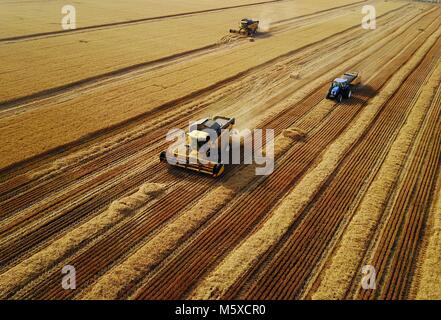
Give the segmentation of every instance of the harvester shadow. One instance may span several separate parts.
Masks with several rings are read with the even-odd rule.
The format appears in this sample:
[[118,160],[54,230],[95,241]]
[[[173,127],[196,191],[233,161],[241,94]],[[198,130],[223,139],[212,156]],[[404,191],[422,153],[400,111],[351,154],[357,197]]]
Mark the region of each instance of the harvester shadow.
[[256,40],[260,39],[264,39],[272,37],[274,35],[270,32],[265,32],[261,33],[257,33],[252,39],[256,39]]
[[[163,163],[164,167],[168,170],[170,175],[173,176],[173,179],[180,180],[182,179],[187,180],[191,180],[198,181],[203,178],[207,178],[214,179],[222,183],[233,177],[237,173],[246,167],[250,166],[254,169],[251,171],[255,172],[256,167],[260,167],[262,165],[258,165],[253,161],[254,147],[248,148],[244,146],[243,141],[241,141],[239,152],[240,152],[240,159],[233,159],[231,152],[226,162],[221,162],[224,166],[224,171],[221,175],[217,176],[211,176],[205,172],[205,173],[192,169],[190,170],[187,168],[169,165]],[[265,137],[262,139],[265,140]]]
[[224,168],[224,173],[218,177],[214,177],[201,172],[194,171],[179,167],[169,166],[167,169],[169,173],[173,178],[175,180],[199,181],[206,181],[206,179],[212,179],[212,180],[222,184],[232,177],[232,173],[238,166],[240,170],[246,166],[245,164],[226,164]]
[[202,179],[211,178],[210,176],[201,172],[194,171],[179,167],[171,166],[170,166],[166,169],[170,172],[168,173],[173,176],[175,180],[185,180],[194,179],[198,180]]

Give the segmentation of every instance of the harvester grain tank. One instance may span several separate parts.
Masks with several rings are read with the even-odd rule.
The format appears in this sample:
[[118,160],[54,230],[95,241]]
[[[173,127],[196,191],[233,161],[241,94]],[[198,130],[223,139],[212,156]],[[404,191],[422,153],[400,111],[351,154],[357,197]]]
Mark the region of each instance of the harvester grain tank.
[[253,36],[257,33],[259,22],[251,19],[245,18],[240,21],[239,26],[239,30],[231,29],[230,28],[230,33],[236,33],[247,36]]
[[[208,174],[214,177],[219,177],[225,171],[225,165],[221,159],[222,147],[229,147],[230,133],[235,123],[235,119],[226,117],[216,116],[217,117],[201,119],[190,126],[190,130],[186,134],[186,142],[182,149],[178,147],[174,150],[168,150],[160,153],[160,161],[169,163],[171,165],[202,173]],[[218,157],[214,161],[208,152],[213,148],[217,148],[218,152]],[[184,161],[175,161],[171,164],[167,158],[186,160]],[[213,132],[217,134],[213,138]],[[226,140],[229,143],[221,143]]]
[[347,72],[342,76],[334,80],[331,85],[328,91],[327,95],[327,99],[335,99],[338,103],[342,102],[343,98],[348,99],[352,98],[352,93],[356,86],[358,86],[361,82],[361,77],[359,72]]

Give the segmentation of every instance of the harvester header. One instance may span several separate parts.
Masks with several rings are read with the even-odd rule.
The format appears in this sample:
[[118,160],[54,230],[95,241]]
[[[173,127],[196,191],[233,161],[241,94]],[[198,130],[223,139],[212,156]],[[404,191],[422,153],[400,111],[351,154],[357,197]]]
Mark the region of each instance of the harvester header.
[[[161,152],[160,157],[160,161],[169,163],[170,165],[179,167],[194,171],[201,172],[216,177],[220,176],[224,172],[225,166],[221,159],[222,149],[229,147],[229,143],[225,144],[221,143],[223,141],[229,141],[230,137],[230,132],[235,123],[235,118],[230,118],[217,116],[213,118],[205,118],[191,124],[189,131],[186,134],[186,141],[184,145],[178,146],[173,150],[169,150]],[[214,148],[219,150],[216,160],[209,153]]]

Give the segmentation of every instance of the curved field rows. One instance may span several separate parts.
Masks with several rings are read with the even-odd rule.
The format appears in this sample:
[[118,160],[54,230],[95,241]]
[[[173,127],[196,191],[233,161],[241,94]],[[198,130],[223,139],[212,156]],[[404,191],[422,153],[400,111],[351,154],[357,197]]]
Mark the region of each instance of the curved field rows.
[[[115,134],[122,130],[126,131],[129,129],[128,126],[130,123],[133,126],[139,126],[140,123],[144,124],[144,122],[148,121],[152,121],[151,118],[161,113],[159,112],[164,112],[176,107],[176,103],[168,103],[157,110],[153,110],[149,112],[142,114],[142,117],[138,117],[135,119],[131,119],[131,121],[127,123],[124,123],[120,126],[114,128]],[[256,81],[256,77],[252,77],[254,82],[246,81],[236,82],[236,87],[227,94],[232,94],[240,96],[246,93],[254,96],[259,90],[260,86],[268,84],[266,82],[262,83],[258,78]],[[416,11],[412,10],[401,10],[397,12],[387,16],[387,24],[384,26],[391,29],[382,30],[381,34],[387,34],[388,31],[397,30],[395,28],[398,24],[397,19],[400,15],[404,18],[409,18],[412,14],[415,20],[418,16],[415,16]],[[326,47],[331,48],[330,46],[336,50],[339,50],[341,47],[337,40],[337,36],[330,38],[322,43],[313,45],[310,49],[314,54],[314,56],[318,54],[317,49],[319,47]],[[315,61],[315,67],[311,65],[309,70],[303,70],[304,68],[300,66],[299,72],[313,72],[311,75],[304,78],[302,77],[299,82],[303,84],[307,80],[313,80],[318,68],[323,68],[323,62],[327,62],[323,59],[323,61]],[[357,51],[361,53],[363,49],[369,48],[369,44],[372,42],[356,40],[358,41],[349,43],[345,42],[345,47],[350,45],[357,46]],[[10,185],[14,186],[25,183],[27,179],[26,175],[18,177],[14,183],[8,181],[7,188],[11,188]],[[218,99],[217,104],[220,106],[231,102]],[[82,139],[75,144],[82,144],[83,149],[86,149],[85,140],[87,139]],[[13,175],[16,175],[24,170],[16,170],[10,173]],[[42,166],[43,161],[42,156],[35,160],[39,160],[38,164]],[[92,137],[97,138],[101,136],[106,134],[104,133],[97,132],[99,133]],[[306,59],[314,61],[311,56],[303,56],[302,59]],[[356,31],[358,37],[361,37],[363,34],[358,30],[353,30],[354,32]],[[266,65],[270,66],[278,62],[276,60],[272,61]],[[29,171],[29,164],[30,163],[26,162],[26,171]],[[78,104],[82,104],[86,102],[82,100],[77,100]],[[6,191],[4,184],[3,186],[0,186],[0,190]],[[252,70],[244,75],[248,75],[253,74],[254,70]],[[299,61],[298,64],[303,66],[305,62]],[[190,96],[185,99],[188,100],[194,98],[194,96]],[[351,58],[350,54],[344,53],[346,57]],[[383,21],[383,18],[380,18],[379,21]],[[242,80],[242,77],[239,77],[238,80]],[[154,122],[155,123],[161,122],[159,120]],[[347,38],[350,39],[350,33]],[[186,112],[190,114],[192,112],[188,111]],[[67,147],[64,146],[62,150],[63,150]],[[86,94],[81,94],[80,97],[84,95]],[[370,35],[370,37],[376,37],[371,35]],[[290,81],[295,83],[297,81]],[[307,54],[308,50],[304,53]],[[303,53],[305,51],[299,51]],[[65,108],[68,108],[67,104]],[[245,120],[250,120],[248,119],[242,119]],[[18,169],[20,168],[18,165]],[[221,89],[222,87],[218,88]]]
[[[123,122],[130,121],[164,105],[174,106],[183,99],[191,99],[197,95],[234,80],[245,71],[251,71],[262,64],[323,40],[336,34],[346,32],[349,28],[358,29],[359,19],[348,8],[345,18],[333,17],[329,21],[322,19],[317,23],[262,38],[239,46],[228,47],[213,55],[204,55],[199,58],[156,70],[152,73],[129,74],[123,78],[123,82],[111,82],[104,86],[93,87],[85,92],[73,90],[71,94],[52,97],[44,104],[40,101],[35,102],[36,107],[18,111],[0,118],[0,135],[8,137],[0,151],[1,167],[8,167],[20,161],[89,137],[93,133],[113,128]],[[37,80],[31,79],[25,80],[25,85],[14,83],[21,80],[11,74],[11,93],[20,96],[31,94],[29,91],[21,95],[16,88],[38,85],[45,81],[61,83],[65,77],[71,77],[70,71],[79,80],[90,77],[77,68],[64,65],[58,69],[56,61],[46,64],[41,64],[42,68],[49,67],[49,71],[35,69],[36,74],[48,74],[45,78]],[[387,2],[381,5],[378,10],[380,15],[397,10],[404,4]],[[88,57],[81,65],[90,72],[95,68],[101,68],[101,64]],[[139,43],[136,47],[145,62],[146,52]],[[107,59],[97,55],[98,60],[109,63]],[[112,50],[104,48],[105,54],[113,54]],[[53,57],[64,57],[64,53],[56,53]],[[46,88],[55,88],[57,84],[47,84]],[[252,60],[243,52],[252,52]],[[114,70],[115,64],[111,63],[107,68]],[[139,53],[126,53],[130,56],[137,56]],[[62,74],[49,75],[48,73],[61,72]],[[181,77],[175,77],[174,73],[179,73]],[[147,46],[155,48],[155,43]],[[119,57],[117,61],[126,61]],[[71,61],[78,61],[73,56]],[[319,33],[320,29],[327,32]]]
[[[136,238],[132,235],[128,235],[128,237],[130,236],[131,241],[133,241],[134,242]],[[301,109],[294,109],[297,113],[302,112]],[[320,97],[319,100],[321,99],[322,93],[319,93],[321,94],[317,97]],[[291,116],[293,115],[289,114],[284,117],[289,117],[287,116],[293,117]],[[108,242],[104,243],[104,249],[106,246]],[[95,252],[105,251],[101,249],[99,250],[98,250]],[[306,103],[305,102],[305,106],[307,106],[310,104]],[[89,276],[94,273],[91,272],[89,273]],[[270,126],[273,127],[274,127],[274,125]],[[186,194],[182,195],[185,196],[185,195]],[[97,254],[95,253],[94,253],[95,255]],[[109,257],[106,258],[109,259]],[[131,229],[126,229],[129,230]],[[192,189],[191,191],[193,191]],[[97,257],[96,259],[98,259]],[[76,261],[75,263],[77,263]]]
[[312,298],[344,299],[354,277],[358,273],[357,269],[368,246],[368,241],[378,228],[378,223],[384,210],[394,193],[395,187],[399,179],[400,173],[404,170],[404,165],[409,156],[413,144],[424,123],[428,120],[426,116],[432,107],[436,91],[441,79],[441,64],[437,65],[427,82],[422,85],[422,89],[404,124],[374,179],[363,196],[361,201],[356,209],[335,248],[327,261],[321,264],[325,266],[325,272],[319,273],[318,280],[314,284]]
[[[42,169],[36,169],[37,173],[21,175],[12,178],[1,186],[3,190],[2,200],[4,201],[3,208],[5,215],[2,217],[7,218],[10,213],[25,208],[18,205],[20,203],[27,206],[39,200],[51,190],[65,189],[70,185],[65,182],[75,182],[91,173],[96,173],[101,168],[105,169],[109,167],[109,163],[118,164],[122,161],[127,161],[132,168],[135,162],[129,162],[130,156],[146,149],[153,155],[163,146],[161,145],[155,148],[149,148],[148,143],[158,140],[166,131],[154,131],[157,124],[163,125],[166,123],[171,127],[180,126],[188,120],[191,113],[187,111],[185,117],[173,115],[181,122],[169,122],[155,121],[153,126],[149,125],[149,131],[141,131],[142,140],[128,135],[130,139],[135,139],[128,145],[125,140],[121,141],[122,146],[116,147],[113,144],[110,150],[106,147],[99,151],[105,154],[96,160],[92,158],[90,162],[85,159],[86,162],[80,166],[76,166],[76,161],[72,163],[72,173],[68,176],[62,175],[53,180],[53,174],[57,175],[57,169],[53,169],[54,173],[50,170]],[[215,97],[216,101],[212,99],[202,104],[196,104],[197,108],[206,106],[209,102],[219,104],[224,100],[221,95],[222,100]],[[240,87],[248,81],[244,80],[236,85],[237,89],[233,89],[235,94],[241,95]],[[30,176],[36,175],[37,179],[40,175],[40,171],[44,173],[49,173],[49,176],[45,175],[43,180],[39,179],[30,180]],[[112,172],[104,171],[109,179],[112,178]],[[119,171],[124,171],[127,167],[119,167]],[[40,196],[37,197],[34,195],[37,191]],[[89,156],[93,156],[97,154],[92,152]],[[296,62],[295,55],[292,60]],[[115,138],[118,143],[120,138]],[[272,99],[271,103],[274,103],[274,99]],[[188,105],[183,106],[188,109]],[[70,167],[62,168],[65,170]],[[391,19],[395,19],[392,15]],[[289,68],[286,72],[290,72]],[[15,194],[19,194],[18,198]]]
[[[62,175],[54,180],[45,181],[32,187],[28,191],[15,196],[16,189],[10,199],[5,201],[3,207],[5,220],[1,224],[4,236],[16,230],[21,230],[21,238],[25,241],[29,241],[29,236],[23,230],[26,224],[32,221],[31,217],[36,217],[49,209],[53,212],[50,216],[45,216],[43,221],[34,224],[33,229],[37,229],[40,236],[46,234],[45,239],[54,234],[45,232],[46,228],[53,228],[53,223],[59,223],[56,216],[60,216],[61,221],[74,220],[77,224],[81,216],[88,212],[93,212],[102,207],[103,208],[114,198],[121,195],[121,191],[132,190],[148,177],[153,180],[152,174],[156,169],[156,158],[159,151],[164,148],[163,144],[147,149],[147,154],[143,151],[147,146],[164,135],[166,131],[162,130],[135,140],[131,144],[126,143],[107,154],[79,168],[74,166],[75,171],[68,175]],[[15,237],[8,237],[3,240],[4,245],[3,258],[16,256],[26,248],[21,241]],[[63,190],[59,196],[53,195],[51,201],[42,201],[50,190],[57,191]],[[86,179],[82,186],[78,183],[80,179],[90,173],[94,173],[91,178]],[[125,184],[114,179],[117,175],[118,179],[125,178],[126,183],[134,187],[129,187]],[[104,181],[109,181],[111,188],[105,188]],[[8,238],[16,244],[12,247],[9,246],[10,241],[4,241]],[[65,179],[70,183],[77,182],[69,189]],[[99,168],[107,169],[98,175],[96,173]],[[78,204],[72,201],[75,197],[82,201]],[[119,159],[125,160],[121,165],[114,161]],[[135,155],[134,161],[129,161],[131,153]],[[55,216],[57,206],[63,209]],[[96,192],[101,192],[100,199],[95,196]],[[145,162],[149,157],[153,157],[154,161]],[[116,165],[113,169],[108,170],[110,164]],[[85,193],[88,192],[88,197],[82,198]],[[140,175],[135,169],[143,171]],[[36,203],[38,207],[29,205]],[[186,120],[180,117],[179,121]],[[102,191],[106,189],[106,195]],[[120,174],[126,172],[131,174]],[[18,216],[12,214],[16,212]],[[20,250],[15,249],[20,246]],[[183,125],[179,122],[179,126]]]
[[[228,4],[195,6],[193,0],[187,0],[171,10],[170,3],[147,14],[127,4],[128,11],[105,18],[86,18],[82,29],[62,34],[42,23],[33,33],[24,27],[0,37],[19,37],[10,41],[0,41],[0,56],[6,59],[0,72],[7,85],[0,95],[0,134],[6,138],[0,149],[0,299],[88,299],[92,298],[143,299],[303,299],[317,296],[335,255],[360,208],[366,204],[399,139],[419,103],[424,102],[428,111],[402,156],[403,166],[396,170],[385,205],[377,212],[375,229],[365,234],[358,258],[353,261],[342,284],[339,297],[359,299],[406,299],[417,296],[424,270],[421,266],[431,245],[427,229],[436,192],[441,157],[439,89],[431,101],[422,101],[441,59],[441,7],[404,1],[366,1],[378,8],[377,30],[364,30],[359,26],[362,2],[344,0],[319,6],[301,1],[234,1]],[[224,175],[217,179],[159,164],[158,153],[169,146],[164,137],[171,128],[186,128],[191,121],[212,115],[235,117],[237,128],[275,129],[275,170],[270,176],[255,176],[255,165],[228,166]],[[348,70],[361,71],[362,83],[350,99],[340,104],[325,98],[331,80]],[[237,24],[238,17],[250,16],[271,22],[271,30],[250,41],[225,32]],[[356,269],[367,264],[375,266],[377,273],[377,291],[360,290],[360,274]],[[64,290],[60,284],[60,270],[66,265],[76,266],[77,290]],[[306,132],[303,140],[289,138],[290,130]],[[99,9],[93,0],[84,3]],[[171,33],[167,26],[174,25],[177,31]],[[120,10],[115,3],[106,9]]]

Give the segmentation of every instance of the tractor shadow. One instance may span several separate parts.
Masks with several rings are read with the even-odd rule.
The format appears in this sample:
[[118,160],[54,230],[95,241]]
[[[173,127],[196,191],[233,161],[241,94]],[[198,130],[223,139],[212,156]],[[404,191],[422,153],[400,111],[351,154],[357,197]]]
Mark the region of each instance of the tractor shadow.
[[363,104],[367,103],[367,102],[378,94],[378,90],[374,89],[372,86],[368,85],[359,85],[354,91],[353,89],[353,94],[351,98],[347,99],[342,102],[342,105],[359,104]]

